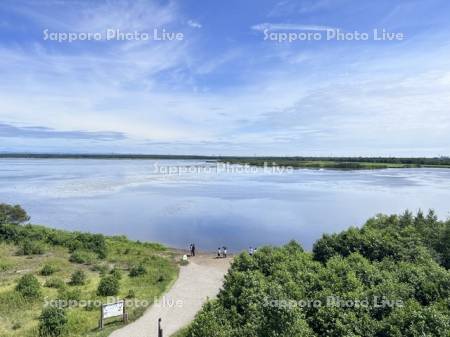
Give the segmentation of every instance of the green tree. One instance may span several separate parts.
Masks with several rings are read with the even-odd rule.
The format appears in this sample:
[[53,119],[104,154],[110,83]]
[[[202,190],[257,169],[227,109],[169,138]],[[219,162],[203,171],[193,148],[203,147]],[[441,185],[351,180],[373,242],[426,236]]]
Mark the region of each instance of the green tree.
[[450,336],[450,272],[443,267],[448,245],[448,223],[438,221],[431,211],[427,217],[420,212],[414,217],[409,211],[400,216],[390,216],[380,215],[371,219],[361,228],[351,228],[338,234],[325,235],[315,243],[313,254],[305,252],[294,241],[283,247],[263,247],[253,256],[243,253],[236,257],[225,279],[223,287],[216,300],[205,306],[195,319],[188,332],[187,337],[255,337],[320,336],[335,337],[350,336],[373,337],[406,336],[415,337]]
[[20,278],[15,290],[21,294],[26,298],[31,299],[35,299],[40,297],[41,295],[41,287],[39,282],[35,276],[31,274],[26,274]]
[[30,218],[24,209],[19,205],[11,205],[2,203],[1,205],[0,203],[0,225],[7,224],[19,224],[30,220]]
[[62,335],[66,332],[68,320],[67,317],[66,312],[64,309],[52,306],[44,308],[39,318],[39,337],[57,337]]
[[114,296],[118,294],[120,286],[119,281],[116,277],[112,276],[109,275],[101,278],[97,291],[97,295],[102,296]]

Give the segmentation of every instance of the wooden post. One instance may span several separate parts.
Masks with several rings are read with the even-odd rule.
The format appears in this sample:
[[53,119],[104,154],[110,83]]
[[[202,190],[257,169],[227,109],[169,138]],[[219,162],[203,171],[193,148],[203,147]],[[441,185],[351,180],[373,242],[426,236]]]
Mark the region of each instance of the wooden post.
[[126,311],[125,299],[123,299],[123,322],[124,324],[128,323],[128,313]]
[[103,309],[103,305],[104,307],[103,303],[100,307],[100,320],[99,327],[101,331],[104,327]]

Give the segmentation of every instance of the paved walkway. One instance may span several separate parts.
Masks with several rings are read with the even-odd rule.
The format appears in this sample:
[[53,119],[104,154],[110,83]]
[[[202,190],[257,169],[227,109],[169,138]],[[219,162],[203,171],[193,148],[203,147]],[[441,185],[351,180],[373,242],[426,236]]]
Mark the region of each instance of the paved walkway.
[[190,263],[186,266],[180,267],[180,272],[178,278],[170,290],[156,303],[147,310],[142,317],[126,326],[112,333],[109,337],[157,337],[157,326],[158,318],[162,318],[162,326],[164,333],[164,337],[169,337],[191,322],[206,300],[216,296],[223,283],[223,278],[229,267],[231,259],[216,259],[211,256],[201,255],[190,259]]

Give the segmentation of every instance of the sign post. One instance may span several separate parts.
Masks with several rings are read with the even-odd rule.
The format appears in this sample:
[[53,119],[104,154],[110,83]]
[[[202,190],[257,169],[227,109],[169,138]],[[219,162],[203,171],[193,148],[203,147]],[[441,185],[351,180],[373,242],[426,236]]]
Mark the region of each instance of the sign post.
[[125,301],[123,300],[118,301],[118,302],[110,304],[103,304],[100,309],[101,309],[100,318],[99,328],[102,329],[104,328],[104,321],[108,318],[121,316],[124,323],[126,323],[128,319],[128,315],[126,312]]

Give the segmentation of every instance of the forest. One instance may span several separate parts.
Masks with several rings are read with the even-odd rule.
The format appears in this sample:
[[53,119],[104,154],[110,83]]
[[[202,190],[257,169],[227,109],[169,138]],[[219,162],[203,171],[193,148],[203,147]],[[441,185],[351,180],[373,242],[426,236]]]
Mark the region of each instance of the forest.
[[408,211],[400,215],[379,215],[370,219],[360,228],[351,228],[338,234],[325,235],[316,242],[312,252],[306,252],[295,240],[282,247],[264,247],[252,256],[244,252],[235,259],[217,299],[209,302],[197,316],[193,324],[183,332],[183,336],[196,337],[320,337],[364,336],[369,337],[397,337],[450,336],[450,225],[450,221],[439,221],[432,210],[425,216],[421,211],[414,215]]

